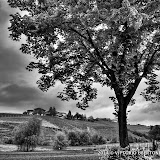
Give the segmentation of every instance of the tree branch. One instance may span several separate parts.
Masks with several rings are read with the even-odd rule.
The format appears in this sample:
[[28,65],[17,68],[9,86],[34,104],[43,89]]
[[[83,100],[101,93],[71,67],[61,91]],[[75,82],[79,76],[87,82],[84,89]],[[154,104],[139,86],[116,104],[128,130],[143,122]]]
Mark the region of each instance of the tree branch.
[[99,51],[97,47],[95,45],[88,30],[86,30],[89,38],[88,40],[92,46],[95,50],[96,51],[96,55],[100,61],[101,61],[102,65],[106,67],[108,71],[112,71],[111,70],[107,65],[101,56]]
[[84,40],[88,40],[89,39],[75,29],[71,27],[70,26],[70,30],[71,30],[79,35],[80,37],[86,39]]
[[147,60],[146,63],[144,66],[144,70],[142,76],[138,77],[135,81],[135,83],[134,83],[132,88],[129,92],[127,96],[126,95],[125,99],[127,103],[127,105],[128,105],[131,99],[135,93],[139,84],[144,76],[147,74],[149,67],[150,66],[155,55],[159,49],[157,49],[157,51],[156,49],[150,58],[148,62]]
[[133,83],[134,86],[133,87],[129,92],[125,98],[125,99],[127,106],[129,106],[127,105],[131,102],[130,101],[135,93],[140,82],[141,82],[142,78],[143,77],[140,77],[136,79],[134,85]]
[[95,61],[95,63],[101,67],[102,71],[103,72],[107,75],[110,80],[111,80],[111,76],[110,76],[109,72],[107,72],[103,65],[100,63],[98,62],[100,61],[97,61],[96,57],[91,53],[81,39],[82,46],[83,45],[87,52],[89,52],[92,56]]
[[152,61],[155,55],[159,49],[159,48],[156,50],[155,50],[149,60],[145,62],[147,63],[144,64],[144,69],[143,73],[141,77],[147,76],[146,75],[147,73],[150,65],[152,64]]

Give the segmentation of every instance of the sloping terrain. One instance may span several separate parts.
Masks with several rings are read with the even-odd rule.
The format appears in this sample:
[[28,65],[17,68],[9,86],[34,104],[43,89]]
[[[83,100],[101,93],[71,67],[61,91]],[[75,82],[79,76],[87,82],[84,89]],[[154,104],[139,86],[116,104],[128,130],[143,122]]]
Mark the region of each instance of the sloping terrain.
[[[93,122],[84,121],[78,120],[69,120],[56,117],[44,116],[39,116],[39,117],[42,121],[42,136],[46,137],[45,138],[46,143],[50,144],[52,140],[54,136],[54,135],[57,130],[61,130],[63,128],[72,129],[76,128],[83,129],[93,129],[100,135],[104,137],[108,140],[118,139],[118,127],[117,123],[108,121],[101,120]],[[28,121],[32,116],[24,116],[22,117],[0,117],[0,142],[2,143],[3,140],[8,138],[12,136],[12,132],[15,126],[16,126],[21,123]],[[145,134],[147,134],[149,130],[149,127],[142,125],[128,125],[129,133],[130,136],[137,139],[142,138],[141,136],[134,134],[134,131],[139,132]]]
[[[93,122],[84,121],[78,120],[72,120],[62,119],[57,117],[53,117],[45,116],[42,118],[44,119],[51,123],[55,124],[61,128],[65,127],[66,128],[70,129],[77,128],[83,129],[92,128],[100,135],[106,138],[107,140],[118,139],[118,124],[115,122],[113,122],[101,120]],[[133,131],[139,132],[147,135],[150,128],[148,126],[142,125],[128,125],[129,132],[128,130],[128,132],[130,136],[132,136],[133,139],[140,139],[143,137],[138,135],[133,133]],[[147,141],[147,140],[144,136],[143,139]]]
[[[27,122],[32,116],[25,116],[21,117],[0,117],[0,143],[3,143],[8,141],[13,135],[13,129],[21,123]],[[53,136],[57,130],[60,130],[60,128],[56,125],[45,120],[40,117],[38,118],[42,120],[42,126],[41,135],[44,139],[45,137],[45,143],[48,144],[52,141],[53,137]]]

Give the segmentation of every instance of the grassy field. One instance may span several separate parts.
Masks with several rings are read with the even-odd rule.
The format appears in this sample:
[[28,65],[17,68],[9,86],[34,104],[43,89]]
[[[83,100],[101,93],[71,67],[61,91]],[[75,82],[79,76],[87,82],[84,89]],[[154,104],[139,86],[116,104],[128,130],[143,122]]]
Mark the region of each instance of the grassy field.
[[92,153],[80,151],[57,151],[55,152],[14,152],[2,153],[0,151],[0,159],[3,160],[55,160],[53,159],[60,160],[97,160],[99,159],[98,154],[99,153]]
[[[0,152],[0,160],[40,160],[38,159],[43,160],[98,160],[100,157],[98,153],[98,150],[105,150],[106,146],[105,145],[100,145],[102,146],[93,146],[75,147],[69,147],[65,150],[58,151],[56,150],[43,150],[39,151],[37,150],[34,152],[18,152],[14,150],[6,152]],[[145,148],[146,150],[150,148],[146,148],[147,146],[148,147],[152,144],[142,143],[140,144],[131,144],[131,148],[134,149],[135,149],[140,146],[141,147],[145,147]],[[110,147],[108,148],[118,146],[118,144],[108,144],[107,146]],[[10,145],[5,146],[9,148]],[[153,158],[157,160],[159,159],[157,158]],[[1,144],[0,146],[1,148]],[[12,146],[13,148],[13,145]]]

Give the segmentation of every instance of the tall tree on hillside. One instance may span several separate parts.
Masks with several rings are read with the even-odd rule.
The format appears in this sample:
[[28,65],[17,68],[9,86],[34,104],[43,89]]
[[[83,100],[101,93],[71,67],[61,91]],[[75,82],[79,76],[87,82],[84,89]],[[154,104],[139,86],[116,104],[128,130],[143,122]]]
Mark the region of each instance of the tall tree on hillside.
[[160,29],[160,14],[159,10],[160,0],[108,0],[104,1],[100,0],[48,0],[42,1],[31,0],[27,1],[17,0],[8,0],[10,7],[18,8],[22,11],[28,11],[30,14],[22,16],[18,13],[14,14],[10,20],[11,24],[8,31],[11,31],[11,39],[18,41],[23,33],[26,37],[26,44],[22,44],[20,50],[26,54],[31,54],[38,60],[35,62],[31,62],[27,68],[30,72],[35,68],[39,69],[39,73],[43,74],[38,83],[40,89],[46,91],[58,81],[65,85],[64,91],[58,95],[63,100],[80,100],[76,106],[84,110],[89,106],[88,102],[97,98],[97,89],[93,87],[93,83],[99,83],[103,86],[109,87],[115,91],[115,97],[111,97],[115,105],[118,116],[120,143],[121,147],[125,147],[129,144],[128,139],[126,113],[128,105],[134,102],[133,97],[142,79],[146,79],[146,83],[148,86],[142,94],[149,101],[159,100],[159,90],[156,70],[160,70]]
[[50,107],[49,110],[49,114],[52,116],[56,116],[56,112],[57,114],[55,107]]
[[66,117],[67,119],[71,120],[73,116],[72,115],[70,109]]

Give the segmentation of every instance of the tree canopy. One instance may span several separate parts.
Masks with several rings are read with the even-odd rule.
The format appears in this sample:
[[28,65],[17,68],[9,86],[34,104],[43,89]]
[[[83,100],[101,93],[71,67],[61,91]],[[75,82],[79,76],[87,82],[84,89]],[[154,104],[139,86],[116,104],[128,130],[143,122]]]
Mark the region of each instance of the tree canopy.
[[[142,79],[145,78],[148,86],[142,94],[146,99],[152,101],[159,100],[159,89],[156,71],[160,70],[160,29],[160,13],[159,8],[160,4],[159,0],[84,0],[8,0],[11,7],[19,8],[22,11],[28,11],[29,14],[22,16],[18,13],[14,14],[10,20],[11,24],[9,28],[12,40],[19,40],[22,34],[27,37],[26,43],[22,45],[20,49],[23,53],[32,55],[38,60],[35,62],[31,62],[27,68],[30,71],[37,68],[42,75],[39,81],[37,82],[40,89],[46,91],[58,81],[65,85],[64,91],[58,94],[62,100],[80,100],[77,104],[79,108],[84,109],[89,106],[88,102],[97,98],[97,90],[92,84],[99,83],[103,86],[107,86],[114,90],[116,96],[111,98],[118,107],[118,114],[126,109],[129,104],[134,102],[132,98]],[[122,110],[120,112],[119,106]]]
[[97,90],[92,87],[93,81],[110,87],[120,93],[129,100],[134,94],[135,90],[143,77],[147,79],[148,88],[145,91],[145,97],[152,100],[154,97],[150,96],[158,89],[157,85],[155,70],[159,70],[159,42],[160,38],[159,29],[159,12],[158,8],[160,1],[153,1],[125,0],[121,3],[118,1],[78,0],[39,0],[37,4],[35,0],[8,0],[11,7],[17,7],[22,11],[28,11],[29,14],[22,16],[18,13],[12,16],[10,29],[12,40],[19,40],[23,33],[27,38],[27,43],[22,45],[21,50],[23,53],[32,54],[38,59],[38,62],[31,62],[27,69],[38,68],[43,75],[37,83],[39,84],[39,88],[45,91],[51,86],[54,86],[57,79],[66,85],[64,92],[58,96],[65,100],[72,99],[77,100],[78,98],[82,98],[82,103],[78,103],[78,107],[84,108],[88,106],[88,102],[97,97]]

